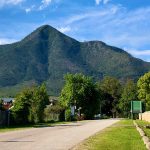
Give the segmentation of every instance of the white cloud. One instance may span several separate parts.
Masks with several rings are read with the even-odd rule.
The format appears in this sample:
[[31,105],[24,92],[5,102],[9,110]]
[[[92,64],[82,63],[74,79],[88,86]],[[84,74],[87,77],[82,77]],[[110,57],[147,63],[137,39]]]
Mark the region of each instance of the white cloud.
[[134,49],[130,50],[128,49],[127,51],[127,49],[125,50],[134,56],[150,56],[150,50],[132,50]]
[[107,4],[110,0],[95,0],[96,5],[99,5],[102,1],[103,4]]
[[5,38],[0,38],[0,45],[13,43],[17,41],[18,40]]
[[66,24],[71,24],[76,22],[81,21],[85,19],[87,20],[91,18],[94,18],[92,19],[97,18],[98,18],[109,15],[115,15],[113,14],[117,13],[118,9],[118,7],[114,6],[110,8],[107,10],[106,10],[98,11],[100,10],[96,11],[91,11],[90,13],[88,12],[86,13],[73,16],[71,16],[71,17],[67,19]]
[[[8,0],[4,2],[7,4],[12,4],[16,5],[24,1],[25,0]],[[2,1],[3,1],[4,0],[2,0]]]
[[25,0],[0,0],[0,7],[2,7],[6,5],[16,5],[21,3]]
[[26,13],[29,13],[31,10],[31,8],[27,8],[25,9]]
[[124,48],[124,50],[131,54],[133,56],[137,58],[143,59],[144,60],[148,62],[150,62],[150,50],[136,50],[132,48]]
[[[122,48],[125,47],[134,47],[134,49],[140,49],[144,46],[145,46],[149,45],[150,41],[150,34],[145,34],[143,30],[143,34],[142,32],[141,34],[142,31],[136,32],[139,30],[137,27],[135,32],[132,28],[136,28],[135,27],[131,25],[131,27],[127,27],[127,29],[126,30],[121,28],[121,29],[114,28],[110,28],[112,29],[107,31],[106,31],[101,38],[101,40],[102,40],[111,45],[114,45]],[[116,30],[116,33],[112,31],[111,30],[112,30]],[[105,25],[109,27],[111,25]]]
[[60,32],[65,33],[71,31],[71,29],[68,25],[67,27],[63,27],[57,28]]
[[[149,61],[150,55],[150,20],[150,14],[149,16],[150,11],[150,7],[140,8],[132,10],[129,10],[125,8],[121,5],[115,5],[109,4],[111,5],[106,5],[103,7],[98,8],[94,10],[92,8],[76,14],[67,18],[60,20],[61,21],[63,26],[71,26],[71,32],[69,32],[69,36],[70,36],[78,40],[98,40],[106,42],[107,44],[122,48],[127,47],[133,48],[135,49],[130,49],[128,50],[130,51],[126,50],[135,57],[141,58],[141,59]],[[139,50],[141,49],[149,49],[147,50]],[[75,31],[75,29],[76,28],[79,30]]]
[[97,6],[98,5],[103,1],[101,0],[95,0]]
[[39,6],[39,10],[43,10],[45,8],[49,6],[49,4],[53,1],[51,0],[42,0],[41,3],[42,3],[40,7]]
[[66,23],[69,24],[71,24],[77,21],[83,20],[84,19],[88,17],[88,14],[79,14],[81,15],[70,16],[72,17],[68,18]]
[[111,0],[103,0],[103,3],[106,4]]
[[33,9],[37,6],[33,5],[30,7],[25,9],[25,12],[28,13],[32,11],[33,11]]

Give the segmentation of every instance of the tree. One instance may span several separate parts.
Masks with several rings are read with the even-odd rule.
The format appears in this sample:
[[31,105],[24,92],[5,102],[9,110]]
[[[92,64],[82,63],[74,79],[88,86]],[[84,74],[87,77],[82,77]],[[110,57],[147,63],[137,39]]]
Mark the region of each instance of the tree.
[[121,95],[121,98],[119,102],[119,107],[121,111],[122,112],[124,117],[128,117],[130,113],[131,103],[131,101],[139,99],[137,97],[137,87],[135,83],[131,80],[128,80],[124,87],[123,91]]
[[104,101],[103,99],[104,107],[108,107],[112,109],[110,110],[113,115],[114,118],[116,114],[118,109],[118,104],[120,97],[122,88],[120,83],[116,78],[107,76],[105,77],[104,78],[100,84],[100,88],[103,92],[104,96],[103,94]]
[[44,109],[48,103],[49,101],[46,89],[45,84],[41,84],[43,85],[37,87],[33,87],[29,89],[25,89],[24,91],[17,95],[17,98],[16,96],[13,106],[15,106],[11,109],[12,115],[14,119],[15,123],[22,124],[31,123],[29,122],[35,123],[43,121],[44,115]]
[[147,73],[140,77],[137,83],[138,91],[138,96],[139,100],[142,100],[146,105],[146,110],[148,110],[149,112],[150,108],[150,72]]
[[44,110],[47,104],[48,106],[49,102],[49,99],[46,88],[45,84],[40,85],[42,86],[36,87],[35,86],[34,91],[33,93],[30,107],[30,111],[29,118],[30,122],[38,123],[39,122],[43,122],[44,120]]
[[65,84],[61,92],[60,98],[60,102],[66,109],[70,109],[70,106],[75,105],[77,109],[81,108],[81,112],[85,115],[86,119],[92,119],[97,112],[98,112],[99,108],[99,92],[97,88],[95,83],[93,83],[92,79],[89,77],[85,76],[82,74],[68,74],[64,76],[65,80]]
[[29,119],[28,119],[30,108],[31,103],[33,96],[32,98],[33,92],[33,88],[29,89],[27,89],[23,90],[20,94],[17,95],[13,104],[13,108],[11,110],[12,115],[14,119],[14,122],[18,124],[24,124],[29,123]]
[[47,105],[45,109],[44,110],[45,120],[48,121],[54,120],[59,121],[57,120],[61,121],[64,121],[64,110],[63,106],[62,106],[58,103],[54,104],[56,105]]

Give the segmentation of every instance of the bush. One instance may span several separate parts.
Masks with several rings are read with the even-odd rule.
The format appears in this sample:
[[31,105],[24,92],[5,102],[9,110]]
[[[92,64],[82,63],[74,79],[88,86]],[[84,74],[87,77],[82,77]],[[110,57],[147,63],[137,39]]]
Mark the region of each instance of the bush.
[[65,121],[77,121],[78,119],[77,115],[75,114],[73,117],[71,114],[71,110],[70,109],[66,109],[65,112]]
[[65,120],[67,121],[71,121],[71,110],[69,109],[68,108],[65,112]]
[[49,99],[47,93],[46,88],[44,84],[40,85],[42,86],[33,87],[29,89],[26,89],[19,94],[17,96],[13,104],[13,108],[11,110],[11,114],[13,122],[17,124],[37,123],[45,121],[43,120],[44,116],[44,109],[49,102]]
[[101,116],[101,119],[109,119],[110,117],[104,114]]
[[52,105],[46,105],[48,106],[44,109],[45,121],[48,122],[52,120],[57,121],[64,121],[65,120],[64,117],[64,108],[58,104],[54,105],[50,106]]

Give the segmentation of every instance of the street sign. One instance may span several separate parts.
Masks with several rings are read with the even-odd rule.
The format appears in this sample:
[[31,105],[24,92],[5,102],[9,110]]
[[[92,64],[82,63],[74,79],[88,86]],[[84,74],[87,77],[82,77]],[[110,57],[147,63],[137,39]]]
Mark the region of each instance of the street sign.
[[71,106],[71,116],[74,116],[75,114],[75,106]]
[[131,113],[142,113],[142,102],[140,101],[131,101]]

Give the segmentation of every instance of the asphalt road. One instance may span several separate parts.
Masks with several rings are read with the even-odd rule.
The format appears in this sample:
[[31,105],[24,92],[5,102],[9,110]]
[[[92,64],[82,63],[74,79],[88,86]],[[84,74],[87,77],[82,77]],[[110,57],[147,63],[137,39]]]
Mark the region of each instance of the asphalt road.
[[0,133],[0,150],[68,150],[70,149],[90,136],[103,129],[117,122],[119,120],[108,119],[110,120],[99,120],[89,121],[74,123],[63,125],[58,125],[53,127],[49,127],[37,128],[14,131],[4,133]]

